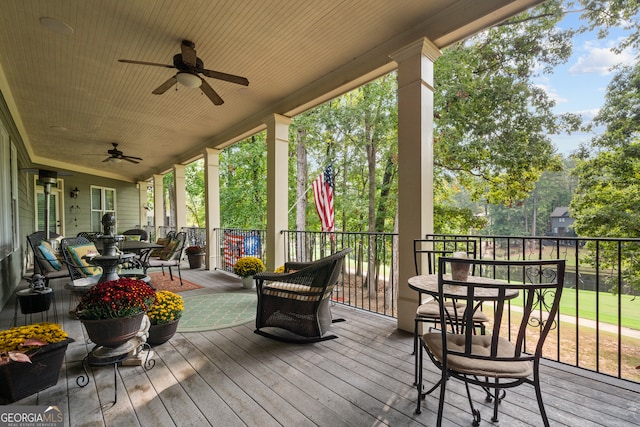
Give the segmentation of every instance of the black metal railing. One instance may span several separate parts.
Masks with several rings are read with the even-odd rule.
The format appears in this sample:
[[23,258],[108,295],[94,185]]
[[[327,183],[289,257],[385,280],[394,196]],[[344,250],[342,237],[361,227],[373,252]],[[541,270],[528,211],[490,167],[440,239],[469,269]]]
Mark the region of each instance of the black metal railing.
[[[640,284],[640,239],[588,238],[557,236],[528,237],[524,236],[430,235],[425,237],[448,241],[476,241],[476,257],[483,259],[566,259],[566,274],[558,325],[546,340],[544,357],[548,359],[624,379],[640,382],[640,343],[640,298],[636,298]],[[397,318],[397,294],[398,284],[396,258],[397,235],[390,233],[332,233],[285,230],[285,261],[309,261],[318,259],[347,247],[355,249],[346,259],[338,287],[332,298],[334,302]],[[249,237],[260,241],[259,257],[264,258],[264,230],[221,230],[213,230],[220,255],[220,263],[216,267],[232,272],[232,265],[243,253],[234,243]],[[517,280],[499,269],[489,271],[485,269],[475,274],[507,280]],[[517,307],[511,307],[512,313],[517,313]]]

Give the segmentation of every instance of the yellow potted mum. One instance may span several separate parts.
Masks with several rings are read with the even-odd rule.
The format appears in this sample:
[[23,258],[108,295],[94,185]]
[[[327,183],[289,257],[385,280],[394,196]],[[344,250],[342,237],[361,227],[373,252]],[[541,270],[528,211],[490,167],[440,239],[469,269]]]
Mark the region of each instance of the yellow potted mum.
[[184,301],[182,297],[174,292],[166,291],[158,291],[156,294],[156,299],[154,304],[147,313],[151,324],[149,331],[148,343],[154,345],[159,345],[171,339],[176,332],[179,320],[184,310]]
[[245,288],[252,288],[254,284],[253,275],[264,271],[265,267],[264,263],[257,257],[248,256],[240,258],[235,264],[233,268],[235,274],[242,277],[242,283]]
[[67,334],[58,324],[50,323],[38,323],[0,331],[0,404],[8,404],[57,384],[64,356],[68,345],[73,339],[68,338]]

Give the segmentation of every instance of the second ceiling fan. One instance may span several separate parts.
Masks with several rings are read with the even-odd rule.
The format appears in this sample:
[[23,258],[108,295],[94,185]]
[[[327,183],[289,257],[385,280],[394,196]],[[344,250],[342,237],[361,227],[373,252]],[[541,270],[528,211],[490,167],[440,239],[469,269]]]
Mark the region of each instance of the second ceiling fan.
[[206,81],[199,76],[199,73],[207,77],[222,80],[241,85],[248,86],[249,82],[247,78],[231,74],[205,69],[203,61],[197,57],[194,42],[187,40],[183,40],[181,44],[181,52],[173,56],[173,65],[125,59],[119,59],[119,62],[162,67],[167,68],[173,68],[178,70],[177,74],[172,77],[163,83],[152,92],[153,94],[160,95],[164,93],[178,82],[189,87],[199,87],[206,96],[216,105],[220,105],[224,103],[223,99],[217,93]]

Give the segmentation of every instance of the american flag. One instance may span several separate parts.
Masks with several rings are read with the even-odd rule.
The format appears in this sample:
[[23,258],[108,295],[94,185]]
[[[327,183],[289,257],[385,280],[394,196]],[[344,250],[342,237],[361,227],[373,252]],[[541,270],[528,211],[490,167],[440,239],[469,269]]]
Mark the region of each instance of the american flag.
[[322,231],[334,231],[334,216],[333,193],[333,187],[332,168],[329,164],[313,183],[314,198],[316,209],[322,225]]

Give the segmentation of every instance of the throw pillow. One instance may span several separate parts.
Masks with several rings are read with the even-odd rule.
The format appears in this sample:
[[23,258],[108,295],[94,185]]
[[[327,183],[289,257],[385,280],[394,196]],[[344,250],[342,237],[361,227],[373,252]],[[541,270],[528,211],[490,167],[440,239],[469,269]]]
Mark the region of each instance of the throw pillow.
[[62,266],[57,257],[54,250],[49,242],[43,240],[37,247],[38,251],[40,252],[41,258],[44,258],[43,266],[47,272],[57,271],[61,270]]
[[162,248],[157,248],[152,250],[150,254],[150,256],[155,257],[161,257],[166,248],[166,246],[170,241],[170,239],[166,238],[158,238],[156,242],[156,244],[162,245],[164,247]]
[[102,272],[100,267],[91,266],[84,257],[88,255],[97,255],[98,253],[95,244],[91,243],[86,244],[69,246],[68,245],[67,250],[74,262],[79,268],[85,276],[93,276]]
[[135,241],[139,241],[141,240],[141,236],[139,235],[125,235],[125,240]]
[[176,240],[172,240],[166,247],[162,254],[160,255],[160,259],[163,260],[170,260],[174,254],[179,242]]

